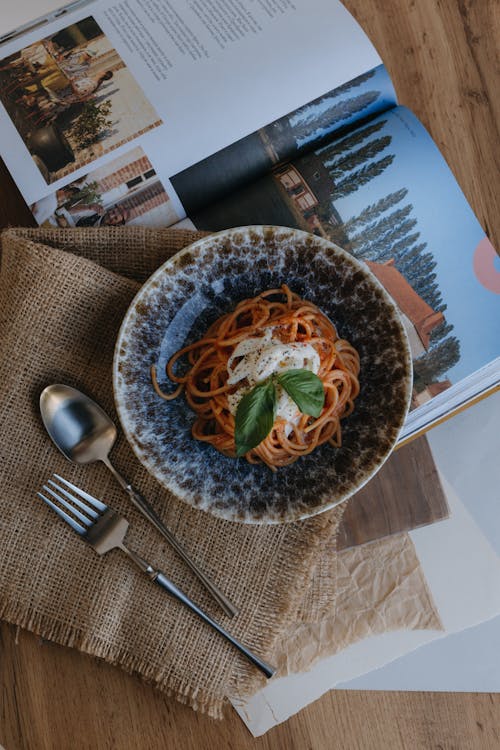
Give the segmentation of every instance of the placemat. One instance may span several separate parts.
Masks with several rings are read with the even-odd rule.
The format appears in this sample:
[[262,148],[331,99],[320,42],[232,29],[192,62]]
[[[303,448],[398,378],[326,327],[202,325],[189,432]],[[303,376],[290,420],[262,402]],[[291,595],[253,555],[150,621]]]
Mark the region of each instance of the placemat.
[[195,707],[219,716],[223,700],[232,689],[245,692],[261,682],[261,675],[226,642],[183,607],[146,581],[117,550],[101,559],[36,498],[36,492],[54,471],[105,499],[130,520],[129,543],[148,558],[263,658],[271,659],[276,642],[296,615],[303,592],[308,588],[317,548],[324,534],[330,535],[342,511],[324,514],[300,524],[255,527],[222,521],[190,508],[167,493],[139,464],[122,436],[112,454],[118,467],[147,497],[169,527],[242,611],[231,622],[220,613],[184,564],[130,504],[103,466],[76,467],[68,463],[48,440],[39,416],[38,397],[44,386],[54,381],[76,386],[97,400],[116,422],[111,381],[113,347],[121,320],[139,285],[163,260],[201,235],[193,232],[104,229],[73,231],[10,230],[4,233],[0,293],[1,314],[0,371],[2,424],[0,484],[0,616],[49,638],[104,658],[140,675]]

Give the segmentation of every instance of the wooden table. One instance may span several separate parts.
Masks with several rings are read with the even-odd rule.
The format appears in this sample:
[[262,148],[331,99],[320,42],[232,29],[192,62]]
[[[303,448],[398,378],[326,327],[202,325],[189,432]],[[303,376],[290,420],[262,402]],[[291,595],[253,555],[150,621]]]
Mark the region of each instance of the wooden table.
[[[72,650],[55,646],[0,622],[0,744],[7,750],[47,750],[125,748],[184,750],[192,748],[262,748],[290,750],[354,749],[495,748],[500,747],[500,695],[333,691],[262,738],[254,740],[236,715],[229,710],[225,721],[218,723],[185,708],[117,669]],[[495,62],[499,41],[500,5],[494,0],[343,0],[377,46],[391,74],[402,104],[409,106],[425,124],[447,160],[478,217],[494,244],[500,248],[500,225],[496,203],[500,109]],[[3,166],[0,170],[0,226],[33,224],[30,214]]]

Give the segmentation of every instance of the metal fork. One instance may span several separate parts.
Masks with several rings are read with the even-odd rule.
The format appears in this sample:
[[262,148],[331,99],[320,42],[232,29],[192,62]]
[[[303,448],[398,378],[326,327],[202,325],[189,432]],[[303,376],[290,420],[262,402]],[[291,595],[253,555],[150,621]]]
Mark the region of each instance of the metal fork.
[[122,550],[139,568],[144,573],[173,597],[186,606],[227,640],[269,678],[273,676],[275,669],[257,656],[230,634],[199,607],[160,571],[156,570],[146,561],[124,543],[129,524],[127,520],[112,510],[104,503],[57,474],[53,474],[59,483],[50,478],[43,489],[53,500],[38,491],[37,495],[79,534],[100,556],[115,548]]

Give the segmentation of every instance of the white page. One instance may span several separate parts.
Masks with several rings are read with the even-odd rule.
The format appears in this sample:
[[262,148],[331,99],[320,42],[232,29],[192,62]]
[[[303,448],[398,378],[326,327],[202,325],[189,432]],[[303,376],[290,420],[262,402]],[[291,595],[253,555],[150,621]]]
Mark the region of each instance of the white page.
[[500,615],[492,619],[473,627],[428,644],[380,668],[353,680],[337,685],[335,689],[402,691],[489,692],[500,692]]
[[[235,708],[254,735],[258,736],[295,713],[334,687],[385,665],[427,643],[467,629],[500,614],[500,559],[481,526],[485,519],[475,512],[474,497],[478,487],[488,497],[497,499],[498,472],[491,467],[496,466],[496,431],[500,414],[500,394],[497,394],[433,430],[429,436],[450,508],[450,519],[410,532],[425,576],[443,623],[444,631],[399,631],[380,635],[360,641],[334,656],[323,659],[308,672],[273,681],[246,702],[234,701]],[[462,483],[453,470],[449,482],[446,475],[456,463],[463,464],[467,473],[467,481]],[[473,447],[468,439],[472,426],[482,427],[476,430]],[[463,460],[453,461],[454,452],[456,457],[463,453]],[[492,523],[497,526],[498,505]],[[485,408],[490,415],[483,420]],[[493,504],[486,502],[491,511]]]
[[[170,17],[180,19],[188,53],[179,51],[180,31],[172,39],[168,33],[169,26],[148,19],[152,14],[153,0],[102,0],[56,21],[2,46],[2,59],[54,34],[91,15],[102,30],[109,45],[119,54],[127,67],[102,87],[103,96],[112,96],[113,89],[133,80],[141,92],[135,109],[139,117],[150,106],[158,117],[151,115],[142,134],[130,129],[125,140],[96,158],[97,166],[140,144],[164,183],[168,177],[345,82],[379,65],[380,57],[362,30],[338,0],[283,0],[266,3],[248,0],[243,4],[252,14],[253,31],[242,32],[240,38],[226,43],[217,42],[206,22],[198,20],[192,5],[209,6],[208,0],[161,0],[153,5],[169,8]],[[0,139],[2,154],[27,203],[31,204],[89,171],[88,163],[71,165],[72,173],[48,183],[31,157],[25,142],[4,109],[0,105]],[[284,8],[269,16],[263,7]]]

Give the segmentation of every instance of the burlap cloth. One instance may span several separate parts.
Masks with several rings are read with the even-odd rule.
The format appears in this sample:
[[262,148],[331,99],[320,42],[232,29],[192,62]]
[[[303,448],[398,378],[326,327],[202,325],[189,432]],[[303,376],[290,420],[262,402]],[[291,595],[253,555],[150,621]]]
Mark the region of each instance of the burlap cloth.
[[[11,229],[4,232],[0,286],[0,410],[2,421],[0,443],[0,617],[57,642],[78,648],[138,674],[177,699],[218,718],[228,695],[246,695],[258,689],[265,679],[227,643],[191,613],[145,579],[118,550],[101,559],[36,497],[36,492],[54,471],[101,497],[130,520],[129,544],[172,578],[174,582],[259,655],[279,665],[281,673],[308,666],[320,656],[365,635],[371,628],[362,586],[372,593],[378,555],[363,553],[347,554],[353,566],[338,589],[335,540],[342,507],[300,523],[257,527],[226,522],[190,508],[167,493],[140,465],[122,435],[111,453],[116,466],[146,496],[169,527],[241,611],[232,621],[222,614],[184,564],[146,520],[135,511],[103,465],[80,467],[69,464],[48,439],[39,416],[38,401],[41,390],[49,383],[60,382],[77,387],[96,399],[118,424],[112,393],[112,355],[118,329],[128,306],[143,281],[168,257],[204,234],[192,231],[100,228],[80,230]],[[394,562],[401,553],[413,577],[410,610],[399,602],[383,627],[440,627],[407,535],[402,535],[404,549],[388,556]],[[398,590],[408,604],[404,590],[394,584],[394,576],[401,581],[401,559],[392,579],[387,573],[367,609],[373,614]],[[361,601],[356,628],[347,610],[353,584]],[[335,610],[335,595],[343,591],[343,617]],[[388,540],[380,549],[393,550],[395,542]],[[364,582],[355,580],[358,571],[364,571]],[[345,632],[341,640],[335,622]]]

